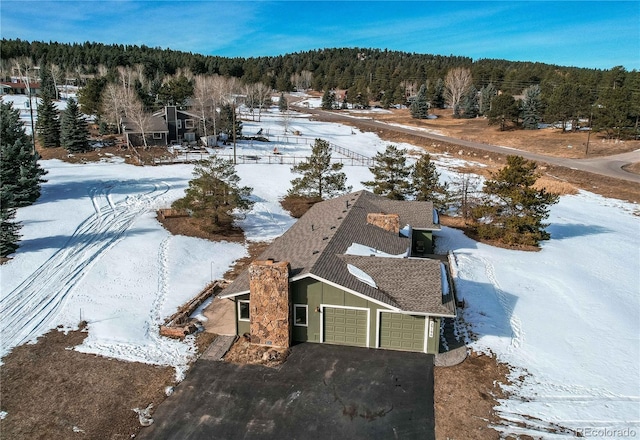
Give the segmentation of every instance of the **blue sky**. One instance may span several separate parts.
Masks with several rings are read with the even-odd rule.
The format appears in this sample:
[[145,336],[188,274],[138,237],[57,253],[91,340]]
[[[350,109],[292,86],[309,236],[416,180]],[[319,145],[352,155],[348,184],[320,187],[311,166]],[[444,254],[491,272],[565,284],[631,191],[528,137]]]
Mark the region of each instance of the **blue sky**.
[[344,47],[376,48],[420,53],[541,62],[560,65],[607,69],[617,65],[640,70],[640,1],[624,2],[602,1],[539,1],[535,2],[505,1],[483,2],[435,1],[224,1],[204,0],[111,1],[97,0],[72,1],[0,0],[0,33],[3,38],[62,42],[66,43],[92,41],[110,44],[135,44],[230,57],[248,57],[278,55],[321,48]]

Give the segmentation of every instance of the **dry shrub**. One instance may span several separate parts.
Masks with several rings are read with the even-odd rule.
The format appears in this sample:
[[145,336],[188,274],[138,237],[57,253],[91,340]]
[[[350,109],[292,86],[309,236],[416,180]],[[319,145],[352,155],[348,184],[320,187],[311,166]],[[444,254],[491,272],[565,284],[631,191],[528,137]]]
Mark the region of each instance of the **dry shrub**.
[[560,180],[551,176],[543,175],[536,182],[534,186],[537,189],[544,189],[550,193],[554,193],[560,195],[570,195],[577,194],[578,190],[575,186],[568,182],[563,180]]

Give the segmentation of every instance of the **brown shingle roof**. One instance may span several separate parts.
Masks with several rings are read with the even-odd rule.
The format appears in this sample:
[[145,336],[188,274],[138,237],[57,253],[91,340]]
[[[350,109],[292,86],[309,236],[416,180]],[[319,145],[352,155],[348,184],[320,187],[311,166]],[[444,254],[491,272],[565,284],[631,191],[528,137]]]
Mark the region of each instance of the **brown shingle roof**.
[[[399,215],[401,227],[408,224],[418,229],[440,229],[433,222],[433,210],[431,202],[393,201],[366,191],[360,191],[317,203],[286,232],[272,243],[257,259],[262,260],[271,259],[290,262],[292,278],[302,278],[310,276],[326,280],[395,308],[407,311],[430,313],[451,314],[451,310],[443,307],[439,263],[424,259],[419,260],[403,258],[360,257],[344,255],[348,247],[355,242],[392,255],[406,253],[411,245],[410,239],[367,223],[367,213],[391,213]],[[230,296],[250,291],[248,271],[244,271],[221,295]],[[347,269],[347,263],[369,272],[357,264],[366,264],[379,288],[372,287],[354,277]],[[395,272],[385,276],[385,270]],[[372,258],[377,261],[368,262]]]

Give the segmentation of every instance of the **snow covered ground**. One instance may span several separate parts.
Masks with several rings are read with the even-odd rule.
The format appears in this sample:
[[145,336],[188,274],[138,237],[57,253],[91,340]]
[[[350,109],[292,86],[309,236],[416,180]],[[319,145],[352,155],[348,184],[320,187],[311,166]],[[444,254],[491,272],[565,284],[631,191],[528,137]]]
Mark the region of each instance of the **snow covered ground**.
[[[493,353],[514,367],[512,397],[499,403],[498,412],[513,425],[504,431],[554,438],[571,434],[550,432],[554,425],[601,437],[621,437],[616,430],[628,429],[640,436],[640,227],[638,206],[584,192],[574,196],[564,196],[551,210],[551,239],[536,253],[505,250],[476,243],[454,229],[443,228],[436,243],[440,252],[451,250],[455,253],[458,294],[468,303],[462,315],[475,339],[469,343],[475,350]],[[181,378],[194,351],[192,340],[181,342],[158,337],[158,324],[248,252],[238,243],[218,243],[168,234],[155,219],[155,211],[181,196],[191,176],[192,165],[136,167],[106,156],[102,163],[75,165],[54,160],[41,162],[49,172],[37,204],[18,210],[17,219],[23,223],[21,247],[10,262],[0,267],[1,286],[0,303],[1,356],[57,326],[74,329],[82,319],[89,323],[89,336],[77,350],[122,359],[174,366]],[[237,165],[242,184],[254,187],[255,206],[240,224],[250,240],[270,240],[284,233],[295,221],[278,205],[293,178],[289,165],[257,164]],[[282,139],[277,145],[283,155],[307,155],[311,145],[299,139],[317,137],[369,157],[388,145],[373,133],[363,133],[343,125],[314,122],[300,114],[289,122],[289,131],[299,131],[298,140]],[[275,109],[259,121],[244,121],[244,134],[253,136],[261,128],[273,138],[284,136],[283,117]],[[372,176],[365,166],[345,166],[348,182],[357,191]],[[238,155],[269,154],[275,143],[239,142]],[[436,162],[444,180],[453,179],[460,159],[437,155]]]

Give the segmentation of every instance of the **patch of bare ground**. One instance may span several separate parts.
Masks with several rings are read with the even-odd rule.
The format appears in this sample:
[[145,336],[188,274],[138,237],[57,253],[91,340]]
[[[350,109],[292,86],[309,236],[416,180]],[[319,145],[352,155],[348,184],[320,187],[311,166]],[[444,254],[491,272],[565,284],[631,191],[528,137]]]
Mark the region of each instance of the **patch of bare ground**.
[[396,110],[392,109],[390,113],[373,113],[373,118],[381,121],[413,126],[434,131],[446,136],[454,137],[459,139],[515,148],[556,157],[583,158],[587,156],[587,142],[589,140],[588,157],[593,157],[610,155],[633,151],[640,148],[640,140],[609,140],[596,133],[589,135],[587,131],[563,132],[559,129],[547,128],[536,130],[530,130],[512,129],[504,131],[500,131],[498,126],[489,126],[486,118],[462,119],[453,117],[451,110],[433,109],[429,111],[438,118],[421,120],[412,118],[408,109]]
[[257,345],[251,343],[248,337],[242,336],[237,340],[224,357],[224,361],[240,364],[257,364],[269,367],[276,367],[285,362],[290,353],[289,349]]
[[165,398],[164,388],[174,384],[175,369],[130,362],[124,362],[78,352],[70,348],[81,344],[88,334],[83,331],[73,331],[66,334],[54,329],[33,344],[27,344],[16,348],[2,360],[3,365],[0,371],[1,409],[9,414],[0,423],[0,437],[4,439],[59,439],[80,438],[103,439],[129,439],[140,430],[139,418],[132,408],[146,408],[150,403],[156,406]]
[[450,367],[434,367],[434,403],[436,427],[436,438],[453,440],[460,439],[496,440],[501,438],[501,434],[488,426],[501,424],[501,418],[494,412],[494,407],[498,404],[497,400],[507,397],[500,385],[509,383],[507,377],[510,372],[509,368],[506,364],[498,362],[497,358],[479,353],[472,352],[463,363]]
[[281,200],[281,206],[290,213],[291,216],[295,218],[299,218],[303,215],[315,204],[322,200],[318,197],[311,197],[313,198],[298,196],[294,196],[288,195]]
[[[391,114],[370,114],[374,119],[433,130],[440,134],[489,144],[507,146],[519,149],[558,157],[585,158],[586,140],[587,134],[583,132],[563,133],[556,129],[498,131],[497,127],[488,125],[487,121],[481,117],[471,120],[454,118],[444,110],[436,110],[439,119],[418,120],[411,118],[407,110],[393,110]],[[572,194],[580,188],[603,196],[640,204],[640,185],[626,181],[568,168],[548,165],[540,165],[539,170],[543,175],[544,186],[549,190],[561,194]],[[389,129],[375,128],[374,132],[383,139],[391,143],[408,143],[422,148],[428,152],[451,155],[469,162],[462,171],[478,174],[485,177],[507,164],[505,155],[475,149],[447,142],[431,140],[399,132]],[[606,140],[592,134],[589,145],[589,157],[612,155],[636,150],[640,148],[640,140],[620,141]],[[349,124],[365,131],[372,130],[355,119]],[[625,170],[640,174],[640,163],[627,166]],[[579,148],[581,138],[584,145]]]
[[169,232],[174,235],[180,235],[205,239],[213,241],[245,242],[244,232],[240,228],[230,225],[215,232],[210,231],[207,227],[207,219],[191,217],[164,217],[157,213],[157,220]]

